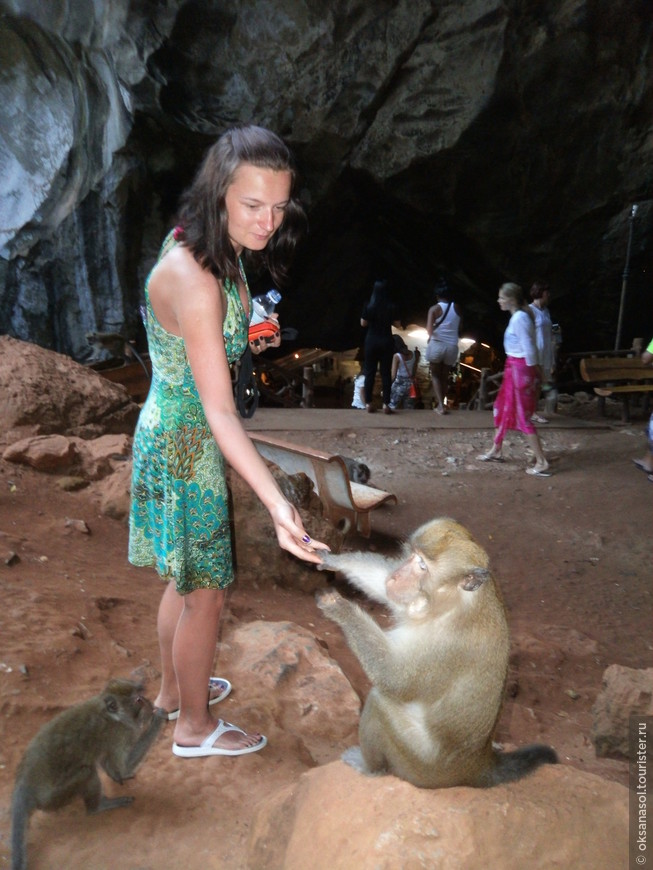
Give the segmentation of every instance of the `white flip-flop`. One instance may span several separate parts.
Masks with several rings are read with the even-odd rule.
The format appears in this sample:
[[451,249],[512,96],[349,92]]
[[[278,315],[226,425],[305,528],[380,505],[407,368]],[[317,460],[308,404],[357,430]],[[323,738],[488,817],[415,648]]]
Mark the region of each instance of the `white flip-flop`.
[[526,469],[526,473],[532,476],[543,478],[547,478],[552,476],[552,472],[547,469],[537,470],[534,466]]
[[[211,677],[209,680],[209,696],[212,691],[222,688],[221,693],[212,698],[209,697],[208,703],[209,707],[225,699],[230,693],[232,689],[231,683],[227,679],[216,677]],[[177,720],[180,714],[180,709],[169,712],[167,717],[169,721]]]
[[260,741],[255,745],[234,750],[218,747],[214,745],[223,733],[233,731],[246,735],[246,732],[237,726],[219,719],[216,729],[198,746],[183,746],[173,743],[172,751],[176,756],[189,758],[213,756],[237,756],[252,753],[264,748],[267,743],[267,738],[262,735]]

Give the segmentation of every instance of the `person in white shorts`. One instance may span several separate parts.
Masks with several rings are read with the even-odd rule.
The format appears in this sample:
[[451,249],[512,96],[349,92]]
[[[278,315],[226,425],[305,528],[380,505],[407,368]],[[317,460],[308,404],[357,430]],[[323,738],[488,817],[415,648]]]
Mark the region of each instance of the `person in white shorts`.
[[426,350],[426,359],[429,363],[431,376],[436,403],[435,412],[442,415],[448,413],[445,402],[450,369],[457,363],[459,352],[458,342],[461,319],[461,310],[459,305],[452,300],[450,289],[445,279],[440,279],[435,288],[437,303],[429,309],[427,317],[427,330],[429,338]]

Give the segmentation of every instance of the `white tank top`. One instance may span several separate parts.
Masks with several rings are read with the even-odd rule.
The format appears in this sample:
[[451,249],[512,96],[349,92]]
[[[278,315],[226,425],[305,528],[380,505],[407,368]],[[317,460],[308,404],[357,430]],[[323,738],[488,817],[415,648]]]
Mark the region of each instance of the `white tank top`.
[[[452,302],[444,318],[434,330],[432,334],[432,338],[450,345],[458,346],[460,316],[455,312],[455,304]],[[447,309],[448,302],[440,302],[439,304],[443,312]]]

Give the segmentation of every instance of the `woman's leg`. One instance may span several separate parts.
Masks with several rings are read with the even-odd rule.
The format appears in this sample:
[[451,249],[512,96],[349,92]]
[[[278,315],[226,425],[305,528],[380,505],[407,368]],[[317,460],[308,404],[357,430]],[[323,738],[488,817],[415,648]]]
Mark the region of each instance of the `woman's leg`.
[[512,377],[512,371],[509,358],[505,365],[502,381],[493,405],[493,414],[495,430],[493,444],[490,450],[476,458],[483,461],[502,459],[502,444],[510,424],[510,410],[513,402],[512,395],[513,388]]
[[174,635],[172,650],[173,663],[179,689],[180,722],[184,723],[182,730],[200,731],[209,729],[212,720],[207,707],[207,689],[215,656],[219,622],[225,595],[223,590],[199,589],[182,596],[182,609]]
[[384,406],[389,406],[391,393],[392,381],[392,361],[394,353],[393,347],[383,350],[380,361],[380,370],[382,385],[382,396]]
[[179,690],[173,662],[172,648],[176,630],[183,608],[183,597],[177,593],[174,581],[170,581],[166,586],[160,603],[157,622],[157,626],[161,663],[162,679],[159,693],[155,701],[155,705],[169,711],[179,708]]
[[502,458],[501,451],[502,453],[502,437],[495,429],[495,437],[491,449],[485,453],[478,456],[477,458],[482,461],[495,460],[501,460]]
[[374,387],[378,362],[378,354],[375,348],[371,346],[365,348],[364,371],[364,395],[366,406],[372,403]]
[[[197,745],[216,728],[216,723],[209,713],[207,702],[209,681],[214,661],[219,623],[225,597],[223,590],[197,590],[184,596],[178,594],[173,580],[166,587],[161,600],[157,624],[161,659],[162,678],[160,692],[154,704],[168,710],[181,708],[175,731],[175,740],[183,745]],[[228,731],[219,740],[220,747],[236,749],[255,744],[261,739],[259,734],[244,735]]]
[[540,440],[537,432],[531,434],[525,434],[525,437],[535,456],[536,463],[534,467],[536,471],[545,471],[550,466],[543,452]]
[[445,413],[446,409],[444,401],[446,397],[446,388],[448,377],[449,367],[442,363],[433,363],[431,366],[431,372],[434,394],[437,404],[435,410],[441,414]]

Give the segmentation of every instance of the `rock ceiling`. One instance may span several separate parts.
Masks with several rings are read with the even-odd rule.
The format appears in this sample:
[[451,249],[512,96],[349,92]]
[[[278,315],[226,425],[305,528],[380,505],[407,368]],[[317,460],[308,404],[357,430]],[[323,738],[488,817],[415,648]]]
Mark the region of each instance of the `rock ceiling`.
[[[142,283],[173,214],[178,194],[189,180],[206,146],[230,124],[254,121],[282,133],[298,155],[310,228],[279,314],[299,331],[299,345],[345,348],[359,343],[359,312],[375,278],[384,275],[395,284],[406,322],[424,322],[437,276],[448,275],[464,305],[467,333],[498,343],[504,323],[494,305],[499,281],[547,278],[553,289],[552,310],[569,348],[612,347],[621,290],[627,289],[622,342],[653,333],[650,269],[651,247],[651,16],[648,2],[556,0],[546,4],[476,0],[469,2],[410,0],[277,0],[222,3],[217,0],[118,0],[109,4],[0,0],[0,98],[0,165],[4,179],[0,195],[0,329],[82,359],[90,353],[85,334],[101,329],[138,337]],[[631,239],[628,274],[624,280],[629,234]]]

